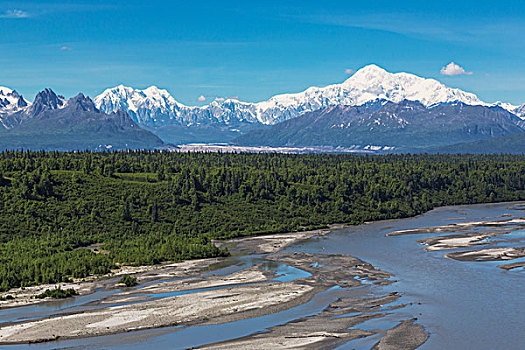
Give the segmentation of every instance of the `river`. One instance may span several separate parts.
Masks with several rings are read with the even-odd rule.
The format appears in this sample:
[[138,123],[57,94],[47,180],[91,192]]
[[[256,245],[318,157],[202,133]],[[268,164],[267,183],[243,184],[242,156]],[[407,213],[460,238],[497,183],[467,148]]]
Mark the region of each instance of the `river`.
[[[325,236],[312,238],[284,248],[289,251],[317,254],[340,254],[354,256],[394,275],[394,283],[382,286],[367,282],[360,287],[342,289],[335,287],[317,294],[307,303],[274,314],[217,325],[175,327],[80,339],[59,341],[39,344],[6,346],[5,349],[45,349],[66,348],[85,349],[94,348],[117,349],[181,349],[233,339],[264,331],[270,327],[319,313],[340,296],[381,295],[392,292],[398,292],[403,296],[396,302],[409,304],[386,317],[367,321],[357,328],[376,331],[377,335],[351,341],[338,348],[345,349],[369,349],[391,328],[403,320],[416,317],[418,324],[423,325],[430,336],[420,349],[525,349],[525,273],[523,268],[507,271],[497,267],[502,261],[461,261],[444,258],[442,254],[452,251],[461,251],[466,249],[426,251],[418,239],[436,236],[436,234],[403,235],[387,237],[386,234],[395,231],[483,220],[509,214],[518,218],[525,218],[525,212],[513,203],[491,204],[448,207],[439,208],[413,218],[376,222],[336,230]],[[16,321],[24,317],[40,317],[77,308],[98,298],[103,298],[114,292],[100,291],[95,295],[80,298],[65,304],[44,304],[12,309],[0,310],[0,323]],[[264,260],[264,256],[247,255],[229,258],[226,266],[207,274],[220,275],[249,267]],[[268,268],[277,270],[282,276],[281,281],[286,282],[303,276],[306,272],[287,266],[270,264]],[[524,247],[524,229],[517,229],[506,235],[515,247]],[[491,247],[507,247],[511,243],[503,241],[493,243]],[[523,261],[522,257],[509,262]]]

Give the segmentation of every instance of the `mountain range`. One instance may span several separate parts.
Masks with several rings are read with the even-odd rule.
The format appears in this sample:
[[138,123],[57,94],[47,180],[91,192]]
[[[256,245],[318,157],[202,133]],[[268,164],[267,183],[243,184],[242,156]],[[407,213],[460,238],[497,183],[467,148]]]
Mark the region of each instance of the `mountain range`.
[[98,108],[108,113],[121,109],[126,110],[134,120],[142,125],[150,126],[179,125],[247,123],[257,123],[265,125],[272,125],[324,107],[337,105],[358,106],[372,101],[383,100],[398,103],[404,100],[417,101],[426,107],[431,107],[442,103],[462,102],[468,105],[499,106],[519,116],[525,116],[525,105],[519,106],[499,102],[492,104],[481,101],[476,95],[457,89],[448,87],[434,79],[428,79],[407,73],[390,73],[376,65],[368,65],[359,70],[342,83],[321,87],[311,87],[300,93],[276,95],[265,101],[256,103],[242,102],[234,99],[216,100],[202,107],[186,106],[178,102],[166,91],[153,86],[143,90],[139,90],[121,85],[107,90],[93,99]]
[[[114,144],[124,148],[141,145],[156,147],[162,143],[153,133],[165,142],[180,144],[196,142],[232,142],[244,145],[286,145],[348,147],[355,148],[366,147],[384,151],[398,150],[421,151],[438,147],[518,134],[525,131],[525,104],[520,106],[500,102],[487,103],[471,93],[447,86],[434,79],[428,79],[407,73],[391,73],[375,65],[369,65],[359,70],[342,83],[321,87],[311,87],[300,93],[276,95],[265,101],[255,103],[229,99],[218,99],[205,106],[187,106],[179,102],[165,90],[154,86],[141,90],[121,85],[107,89],[93,99],[80,95],[67,101],[61,96],[46,96],[46,102],[39,101],[45,96],[38,95],[32,104],[15,91],[7,88],[0,88],[0,130],[0,142],[4,145],[8,135],[19,135],[20,145],[24,143],[21,135],[36,131],[64,135],[73,133],[91,135],[90,148],[97,142],[101,145]],[[107,131],[104,141],[94,136]],[[70,106],[84,105],[85,110]],[[107,143],[114,137],[120,141]]]
[[6,103],[0,116],[0,121],[3,128],[0,132],[0,145],[2,149],[15,149],[22,148],[56,150],[69,150],[88,149],[92,150],[111,149],[146,148],[153,148],[163,145],[162,141],[152,133],[141,128],[133,121],[125,111],[121,110],[107,114],[99,110],[91,99],[81,94],[67,100],[50,89],[46,89],[36,95],[34,102],[30,104],[14,91],[9,92],[9,104]]
[[317,146],[328,146],[367,150],[415,152],[427,151],[431,147],[455,144],[521,133],[525,131],[521,125],[523,121],[517,116],[498,106],[469,105],[462,102],[443,103],[429,108],[419,102],[404,100],[398,103],[381,100],[358,106],[336,106],[326,107],[280,123],[265,129],[252,131],[236,139],[235,143],[245,146],[260,145],[296,147]]

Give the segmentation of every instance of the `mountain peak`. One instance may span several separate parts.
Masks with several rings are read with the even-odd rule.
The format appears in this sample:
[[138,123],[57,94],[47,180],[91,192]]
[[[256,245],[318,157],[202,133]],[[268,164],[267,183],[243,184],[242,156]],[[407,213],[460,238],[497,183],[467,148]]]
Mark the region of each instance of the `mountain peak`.
[[388,74],[392,74],[383,68],[375,64],[370,64],[361,68],[353,74],[382,74],[380,75]]
[[150,98],[157,99],[165,99],[170,100],[171,103],[177,103],[170,93],[165,89],[158,88],[158,87],[153,85],[141,91],[144,95]]
[[167,90],[158,88],[157,86],[153,85],[143,90],[144,91],[152,92],[157,93],[167,93]]
[[178,102],[171,96],[167,90],[161,89],[154,85],[142,90],[124,86],[122,84],[115,87],[107,89],[101,94],[94,98],[95,105],[102,111],[106,113],[115,112],[120,109],[125,110],[135,122],[146,124],[153,124],[164,117],[170,120],[174,119],[181,108],[185,107]]
[[14,90],[11,89],[6,87],[0,86],[0,97],[3,97],[8,95],[12,93]]
[[371,64],[357,70],[353,75],[346,80],[343,84],[349,84],[356,81],[361,81],[365,82],[383,80],[393,74],[378,66],[379,65]]
[[[123,107],[137,123],[153,126],[172,125],[214,124],[230,124],[236,122],[246,123],[275,124],[324,107],[336,105],[358,106],[375,101],[387,101],[398,103],[404,100],[419,102],[427,108],[455,102],[460,102],[470,105],[490,105],[480,100],[476,95],[454,88],[448,87],[436,80],[422,77],[409,73],[392,73],[375,64],[370,64],[360,69],[344,82],[323,87],[311,87],[301,92],[276,95],[265,101],[255,103],[238,101],[232,99],[223,101],[218,99],[206,106],[186,106],[177,102],[167,91],[154,86],[141,90],[130,89],[126,94],[115,93],[115,88],[109,89],[94,99],[97,107],[103,111],[111,112]],[[525,116],[525,110],[520,111]]]
[[0,87],[0,114],[6,114],[13,113],[29,105],[29,103],[15,90],[10,89],[6,87]]
[[58,109],[64,106],[65,100],[63,96],[56,95],[52,89],[47,88],[37,94],[33,103],[32,107],[32,115],[37,114],[46,109]]
[[116,94],[122,96],[127,96],[133,92],[135,90],[131,87],[129,87],[122,84],[120,84],[116,86],[115,87],[106,89],[103,93],[104,94]]
[[471,105],[487,105],[475,95],[455,88],[448,87],[434,79],[421,77],[414,74],[402,72],[398,73],[391,73],[376,65],[369,65],[362,68],[340,85],[344,89],[350,92],[353,97],[353,104],[358,105],[377,99],[383,99],[398,103],[405,99],[412,101],[420,101],[424,106],[429,107],[443,103],[449,103],[458,101]]
[[79,93],[78,95],[68,100],[67,105],[68,108],[73,108],[77,110],[86,111],[99,111],[96,107],[94,102],[88,97],[86,97],[83,93]]

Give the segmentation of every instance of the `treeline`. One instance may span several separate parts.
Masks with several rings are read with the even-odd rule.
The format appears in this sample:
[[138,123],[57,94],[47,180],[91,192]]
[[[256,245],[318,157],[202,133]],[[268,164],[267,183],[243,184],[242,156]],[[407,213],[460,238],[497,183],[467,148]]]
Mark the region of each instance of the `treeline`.
[[404,155],[372,156],[190,153],[137,151],[112,153],[0,152],[0,290],[40,283],[53,283],[105,273],[121,264],[143,265],[187,259],[221,256],[228,254],[211,244],[212,239],[317,228],[335,222],[356,224],[371,220],[407,217],[424,212],[436,206],[518,200],[525,199],[525,156],[486,156]]

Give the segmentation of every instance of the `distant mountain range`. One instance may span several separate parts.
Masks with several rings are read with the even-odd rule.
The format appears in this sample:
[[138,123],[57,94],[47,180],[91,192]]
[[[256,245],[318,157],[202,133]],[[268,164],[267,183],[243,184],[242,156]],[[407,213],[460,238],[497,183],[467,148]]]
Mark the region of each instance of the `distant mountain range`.
[[143,90],[139,90],[121,85],[105,91],[94,99],[96,106],[107,113],[122,109],[126,110],[134,120],[142,125],[150,126],[212,124],[253,123],[272,125],[324,107],[337,105],[358,106],[372,101],[383,100],[397,103],[404,100],[417,101],[426,107],[431,107],[442,103],[462,102],[469,105],[499,106],[522,117],[525,113],[525,105],[519,106],[503,103],[490,104],[482,101],[475,95],[458,89],[448,87],[434,79],[427,79],[408,73],[390,73],[375,65],[369,65],[359,70],[344,82],[324,87],[311,87],[300,93],[277,95],[266,101],[256,103],[242,102],[234,99],[216,100],[208,105],[200,107],[186,106],[178,102],[166,91],[153,86]]
[[326,107],[280,123],[263,130],[255,130],[239,137],[234,142],[240,145],[258,145],[302,147],[307,146],[326,146],[383,151],[404,151],[408,152],[425,151],[430,147],[455,144],[520,133],[525,131],[520,125],[522,121],[519,117],[498,106],[468,105],[462,102],[442,104],[429,108],[418,102],[404,100],[398,103],[387,101],[373,101],[360,106],[338,106]]
[[[268,100],[256,103],[217,99],[205,107],[187,106],[179,102],[165,90],[152,86],[142,91],[121,85],[106,90],[92,101],[82,95],[67,101],[61,96],[47,100],[45,116],[37,117],[42,104],[39,95],[32,104],[13,90],[0,87],[0,124],[5,130],[0,132],[2,145],[11,137],[18,135],[16,144],[24,145],[24,135],[35,132],[65,135],[72,132],[91,135],[90,147],[97,143],[103,147],[111,140],[114,147],[131,148],[141,145],[157,145],[162,142],[151,134],[155,134],[165,142],[179,144],[197,142],[234,142],[246,145],[286,145],[348,147],[373,149],[379,151],[405,150],[416,151],[522,133],[525,126],[525,104],[520,106],[500,102],[486,103],[471,93],[448,87],[434,79],[428,79],[407,73],[390,73],[373,64],[359,70],[344,82],[324,87],[311,87],[300,93],[276,95]],[[89,108],[81,112],[69,106],[79,100],[89,100]],[[106,132],[106,136],[100,139],[93,136]]]
[[36,95],[35,101],[31,105],[15,92],[10,92],[10,103],[0,117],[0,121],[3,128],[0,132],[0,149],[16,149],[20,148],[62,150],[81,150],[86,149],[95,150],[108,149],[153,148],[163,145],[162,141],[156,136],[150,132],[142,129],[133,121],[125,111],[121,110],[108,114],[99,110],[91,99],[80,94],[66,101],[64,97],[57,95],[50,89],[46,89]]

